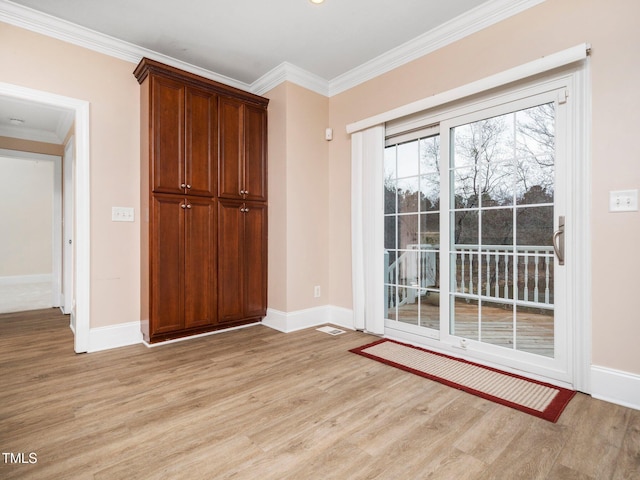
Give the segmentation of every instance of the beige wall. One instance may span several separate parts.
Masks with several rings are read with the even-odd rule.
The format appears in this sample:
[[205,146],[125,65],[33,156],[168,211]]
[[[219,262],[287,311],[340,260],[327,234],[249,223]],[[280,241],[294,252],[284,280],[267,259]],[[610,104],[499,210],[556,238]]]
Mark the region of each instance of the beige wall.
[[[329,267],[328,263],[329,215],[326,202],[329,196],[328,143],[323,136],[328,123],[328,98],[294,84],[285,82],[265,95],[270,98],[269,114],[269,307],[287,313],[329,304]],[[320,286],[321,297],[314,297],[314,286]]]
[[52,232],[54,176],[54,160],[49,160],[22,158],[9,158],[0,156],[0,223],[2,230],[0,237],[0,277],[52,274]]
[[286,208],[287,198],[287,144],[286,140],[287,96],[287,84],[283,83],[270,91],[266,96],[270,99],[268,109],[268,247],[268,307],[281,311],[287,311],[287,212]]
[[139,86],[132,73],[136,65],[6,24],[0,23],[0,73],[0,81],[83,100],[90,102],[90,110],[91,242],[91,328],[140,320],[139,229],[138,224],[140,213],[136,208],[136,223],[111,222],[111,206],[139,206]]
[[62,157],[64,153],[64,146],[56,144],[26,140],[0,136],[0,148],[4,149],[35,153],[58,156]]
[[473,81],[584,42],[592,43],[592,91],[593,99],[592,122],[592,203],[593,295],[591,301],[593,317],[593,364],[639,374],[640,363],[636,341],[640,336],[640,310],[637,304],[637,273],[640,268],[640,213],[612,214],[608,212],[608,190],[640,188],[640,165],[638,149],[633,140],[640,120],[640,66],[637,53],[640,37],[636,22],[640,15],[640,3],[635,0],[548,0],[538,6],[332,98],[330,102],[330,122],[337,134],[330,146],[330,300],[330,304],[351,308],[349,211],[343,207],[349,204],[350,144],[344,128],[350,123]]

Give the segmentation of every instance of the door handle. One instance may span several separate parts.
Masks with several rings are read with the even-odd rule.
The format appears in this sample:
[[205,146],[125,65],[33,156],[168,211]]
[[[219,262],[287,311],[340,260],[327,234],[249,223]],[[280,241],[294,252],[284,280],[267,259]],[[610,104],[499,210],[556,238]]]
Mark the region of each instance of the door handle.
[[559,216],[558,229],[554,232],[552,241],[555,254],[558,259],[559,265],[564,265],[565,251],[565,216]]

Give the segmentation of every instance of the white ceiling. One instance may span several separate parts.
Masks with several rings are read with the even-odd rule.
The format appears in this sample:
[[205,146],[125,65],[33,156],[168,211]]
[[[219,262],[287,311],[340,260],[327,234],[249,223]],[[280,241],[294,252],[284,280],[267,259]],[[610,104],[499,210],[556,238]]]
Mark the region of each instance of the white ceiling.
[[307,0],[163,0],[11,0],[16,4],[25,6],[217,73],[250,84],[283,62],[291,63],[326,80],[330,80],[481,5],[485,0],[328,0],[316,6]]
[[[425,46],[434,49],[544,0],[325,0],[323,4],[315,5],[307,0],[133,0],[0,0],[0,20],[54,36],[132,60],[148,56],[260,94],[257,84],[271,77],[283,78],[276,71],[283,69],[320,86],[317,91],[330,92],[332,85],[348,77],[349,86],[381,73],[381,68],[393,67],[425,53]],[[51,110],[34,111],[22,103],[0,98],[0,133],[18,129],[9,123],[9,118],[24,118],[23,138],[28,128],[39,129],[46,135],[57,130],[67,112],[58,112],[58,118],[53,118]]]

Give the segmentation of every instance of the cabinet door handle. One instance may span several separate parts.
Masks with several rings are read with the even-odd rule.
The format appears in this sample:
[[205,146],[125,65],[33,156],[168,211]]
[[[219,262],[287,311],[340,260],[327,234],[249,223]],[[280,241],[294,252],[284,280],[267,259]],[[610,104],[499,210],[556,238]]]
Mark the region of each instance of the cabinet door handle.
[[191,189],[191,185],[189,184],[187,184],[186,187],[187,189]]
[[184,183],[183,183],[179,186],[184,189],[185,188],[188,186]]
[[181,208],[184,209],[186,208],[186,205],[185,204],[181,204]]
[[187,209],[191,209],[192,208],[191,204],[187,204],[186,207]]

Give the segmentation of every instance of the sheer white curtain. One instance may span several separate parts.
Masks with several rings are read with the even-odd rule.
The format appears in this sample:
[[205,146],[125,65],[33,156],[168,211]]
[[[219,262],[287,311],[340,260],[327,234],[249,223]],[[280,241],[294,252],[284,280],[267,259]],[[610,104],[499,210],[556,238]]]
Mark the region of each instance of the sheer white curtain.
[[351,137],[352,147],[351,191],[352,217],[352,276],[354,323],[356,329],[380,335],[384,333],[384,209],[383,184],[384,137],[385,133],[384,125],[378,125],[365,130],[354,132]]

